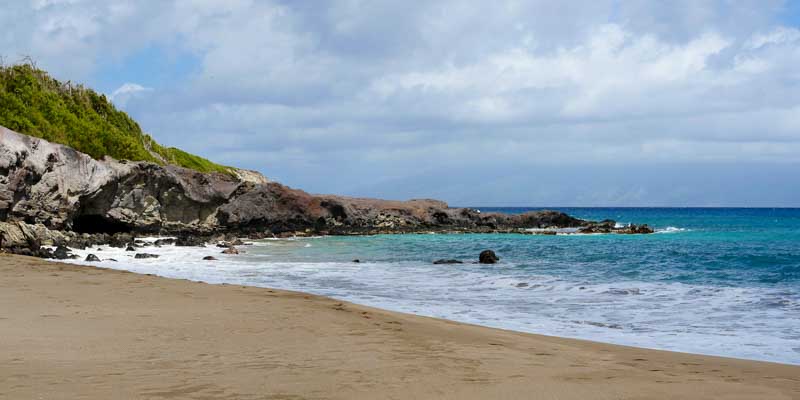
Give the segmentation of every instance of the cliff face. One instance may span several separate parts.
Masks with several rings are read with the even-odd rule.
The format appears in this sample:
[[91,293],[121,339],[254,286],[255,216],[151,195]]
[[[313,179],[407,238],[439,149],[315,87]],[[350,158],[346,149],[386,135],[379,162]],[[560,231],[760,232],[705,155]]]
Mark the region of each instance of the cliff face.
[[225,202],[242,182],[231,175],[214,173],[206,174],[174,166],[162,166],[145,162],[123,162],[110,159],[99,161],[67,147],[17,133],[0,127],[0,220],[22,221],[33,224],[40,223],[51,229],[64,229],[90,232],[103,231],[155,231],[166,229],[210,230],[216,226],[215,213],[217,207]]
[[0,222],[31,225],[39,229],[85,233],[162,233],[204,235],[215,233],[232,233],[265,236],[299,232],[319,234],[356,234],[434,231],[460,231],[471,232],[516,231],[523,228],[570,227],[598,226],[555,211],[534,212],[518,215],[483,213],[470,209],[449,208],[446,203],[434,200],[391,201],[311,194],[267,180],[257,173],[241,170],[239,174],[205,173],[174,166],[162,166],[147,162],[126,162],[107,158],[99,161],[68,147],[17,133],[0,127]]

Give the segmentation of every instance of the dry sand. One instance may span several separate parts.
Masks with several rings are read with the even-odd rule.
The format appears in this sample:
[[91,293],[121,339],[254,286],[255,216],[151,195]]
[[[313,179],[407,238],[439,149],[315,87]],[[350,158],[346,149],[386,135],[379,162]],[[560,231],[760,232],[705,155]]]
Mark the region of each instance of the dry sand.
[[800,399],[800,367],[794,366],[633,348],[505,331],[379,310],[312,295],[260,288],[207,284],[48,262],[24,257],[0,255],[0,398],[5,399],[543,399]]

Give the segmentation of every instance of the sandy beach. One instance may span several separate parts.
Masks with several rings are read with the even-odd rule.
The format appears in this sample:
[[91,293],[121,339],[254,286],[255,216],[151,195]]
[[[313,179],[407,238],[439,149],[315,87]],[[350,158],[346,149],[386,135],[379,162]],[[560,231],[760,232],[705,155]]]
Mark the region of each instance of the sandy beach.
[[301,293],[242,286],[216,285],[50,262],[18,256],[0,255],[0,399],[539,399],[800,399],[800,367],[796,366],[650,350],[512,332],[380,310]]

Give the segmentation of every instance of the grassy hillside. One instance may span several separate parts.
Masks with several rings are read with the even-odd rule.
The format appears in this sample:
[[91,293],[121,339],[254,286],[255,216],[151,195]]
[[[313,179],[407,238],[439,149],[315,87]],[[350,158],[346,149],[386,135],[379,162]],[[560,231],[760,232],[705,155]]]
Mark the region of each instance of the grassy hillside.
[[206,172],[216,172],[231,173],[230,168],[216,164],[210,161],[174,148],[162,147],[148,135],[144,134],[138,124],[125,113],[116,109],[103,95],[85,87],[67,82],[60,82],[52,78],[45,72],[27,63],[10,66],[0,66],[0,124],[15,131],[72,147],[97,159],[107,155],[117,159],[137,161],[147,161],[163,164],[167,163]]

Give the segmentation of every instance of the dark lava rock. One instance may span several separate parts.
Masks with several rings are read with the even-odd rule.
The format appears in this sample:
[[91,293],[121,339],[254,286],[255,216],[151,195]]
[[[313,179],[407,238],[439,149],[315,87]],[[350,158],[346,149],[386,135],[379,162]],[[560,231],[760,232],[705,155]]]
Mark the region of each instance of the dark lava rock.
[[203,260],[209,261],[213,261],[218,260],[215,257],[211,256],[206,256],[201,259]]
[[433,264],[438,264],[436,265],[443,264],[462,264],[463,262],[459,260],[451,259],[440,259],[434,261]]
[[159,258],[158,257],[160,256],[158,255],[146,253],[138,253],[133,257],[136,259]]
[[498,256],[491,250],[483,250],[479,255],[479,263],[484,264],[493,264],[500,260]]
[[360,259],[355,259],[351,262],[356,263],[360,263]]
[[136,251],[135,247],[131,245],[128,245],[125,250],[126,251]]
[[175,246],[186,247],[192,246],[201,247],[205,247],[205,239],[201,237],[197,236],[192,236],[188,236],[178,237],[175,241]]
[[154,243],[154,245],[159,246],[167,245],[171,245],[176,243],[176,240],[173,238],[167,238],[163,239],[157,239]]
[[68,239],[67,245],[72,248],[84,250],[87,246],[87,244],[85,239],[80,237],[76,237],[69,240]]
[[45,248],[40,248],[38,252],[35,256],[46,259],[50,259],[54,258],[52,250]]
[[70,255],[70,250],[66,246],[60,245],[54,250],[53,254],[53,258],[61,260],[70,258],[71,254]]
[[96,255],[92,254],[88,254],[86,258],[85,257],[85,261],[90,262],[97,262],[101,261]]
[[130,243],[134,241],[133,235],[128,233],[117,233],[113,235],[109,238],[108,246],[112,247],[121,248],[126,247]]

